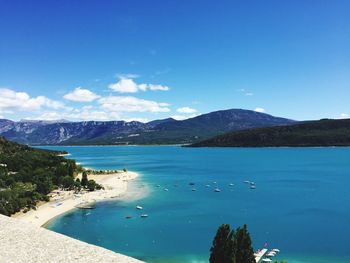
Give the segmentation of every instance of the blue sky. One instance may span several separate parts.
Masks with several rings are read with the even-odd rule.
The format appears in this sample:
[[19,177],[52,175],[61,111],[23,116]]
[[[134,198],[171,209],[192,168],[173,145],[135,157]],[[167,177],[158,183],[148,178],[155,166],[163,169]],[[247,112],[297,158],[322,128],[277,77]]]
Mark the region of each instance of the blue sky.
[[309,119],[349,117],[350,113],[350,2],[335,0],[245,1],[154,0],[56,1],[32,1],[0,0],[0,117],[18,120],[22,118],[37,119],[106,120],[150,120],[174,116],[179,119],[220,109],[241,108],[262,111],[271,114],[300,120]]

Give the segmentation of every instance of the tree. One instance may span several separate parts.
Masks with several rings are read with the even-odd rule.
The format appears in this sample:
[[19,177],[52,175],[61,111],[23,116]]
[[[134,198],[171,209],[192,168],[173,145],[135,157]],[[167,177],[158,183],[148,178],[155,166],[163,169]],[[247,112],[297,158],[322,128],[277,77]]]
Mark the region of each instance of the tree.
[[63,177],[61,183],[62,181],[62,187],[65,189],[72,189],[74,186],[74,182],[75,184],[73,177],[69,176],[68,174],[67,176]]
[[256,263],[254,253],[252,246],[252,242],[246,224],[241,227],[237,228],[236,232],[229,227],[231,226],[227,224],[223,224],[218,229],[211,248],[210,263]]
[[79,192],[81,189],[81,182],[79,178],[77,178],[74,183],[74,188],[76,192]]
[[210,251],[211,251],[210,260],[209,258],[210,263],[235,263],[235,248],[234,233],[235,232],[231,231],[230,225],[226,224],[222,224],[218,229],[211,248]]
[[252,246],[252,242],[246,225],[243,225],[243,228],[238,227],[235,234],[236,246],[237,244],[236,257],[236,262],[239,263],[256,263],[254,253]]
[[74,168],[73,163],[69,163],[67,164],[68,166],[68,175],[72,176],[73,178],[74,172]]
[[87,187],[89,191],[94,191],[95,190],[97,185],[95,181],[93,180],[89,180],[87,183]]
[[85,170],[82,174],[81,185],[84,187],[86,187],[88,182],[88,177],[86,172]]

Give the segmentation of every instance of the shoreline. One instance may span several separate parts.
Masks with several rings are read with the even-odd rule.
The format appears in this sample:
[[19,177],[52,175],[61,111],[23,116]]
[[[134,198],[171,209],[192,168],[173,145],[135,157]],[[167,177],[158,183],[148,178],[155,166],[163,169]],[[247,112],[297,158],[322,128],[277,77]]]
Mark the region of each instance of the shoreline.
[[[126,172],[122,172],[107,174],[109,173],[101,174],[92,174],[88,175],[88,178],[96,181],[96,183],[100,184],[106,189],[102,190],[96,190],[92,192],[87,192],[80,194],[74,194],[74,191],[65,191],[55,190],[56,196],[52,198],[49,202],[46,202],[38,206],[36,210],[31,210],[26,213],[20,212],[12,216],[14,218],[31,223],[40,227],[45,225],[54,218],[75,209],[79,209],[75,207],[82,203],[91,203],[105,201],[115,198],[122,197],[127,192],[128,186],[128,182],[134,179],[140,175],[135,172],[128,171]],[[81,174],[76,177],[81,179]]]
[[63,262],[86,263],[102,262],[127,263],[144,263],[143,261],[91,244],[60,234],[18,219],[0,215],[0,237],[1,241],[0,254],[0,262],[5,263],[23,263],[46,262]]

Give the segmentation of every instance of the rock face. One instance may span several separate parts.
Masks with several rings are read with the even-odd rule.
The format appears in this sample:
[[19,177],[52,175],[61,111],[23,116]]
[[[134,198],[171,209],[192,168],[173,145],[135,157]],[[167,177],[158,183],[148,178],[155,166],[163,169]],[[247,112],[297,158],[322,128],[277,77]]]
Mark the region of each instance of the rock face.
[[222,134],[226,132],[254,128],[290,124],[294,121],[248,110],[235,109],[212,112],[182,121],[177,121],[171,118],[144,123],[134,121],[130,122],[120,121],[98,121],[76,122],[59,121],[55,122],[37,121],[25,121],[15,122],[7,120],[0,120],[0,135],[6,138],[23,144],[40,145],[54,145],[58,144],[67,145],[127,144],[179,144],[196,142],[214,136]]
[[141,263],[143,262],[111,251],[106,249],[85,243],[25,222],[12,218],[0,215],[0,238],[1,242],[0,251],[0,262],[5,263],[31,263],[52,262],[50,263],[63,262],[67,263],[72,262],[78,263],[101,262],[132,263]]

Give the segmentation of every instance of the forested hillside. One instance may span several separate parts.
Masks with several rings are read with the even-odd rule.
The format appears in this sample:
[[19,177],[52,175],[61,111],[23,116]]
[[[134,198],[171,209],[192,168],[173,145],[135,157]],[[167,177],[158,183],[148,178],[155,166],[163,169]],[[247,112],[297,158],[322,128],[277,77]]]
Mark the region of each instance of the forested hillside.
[[8,141],[0,136],[0,213],[6,215],[10,215],[19,211],[23,208],[34,208],[38,201],[48,201],[47,194],[54,189],[63,184],[67,181],[74,182],[73,174],[77,167],[75,161],[65,159],[64,157],[58,156],[60,152],[51,151],[36,149]]
[[197,147],[278,147],[282,146],[299,147],[324,146],[350,146],[350,119],[337,120],[325,119],[326,120],[304,122],[293,125],[251,129],[229,133],[196,143],[190,146]]

